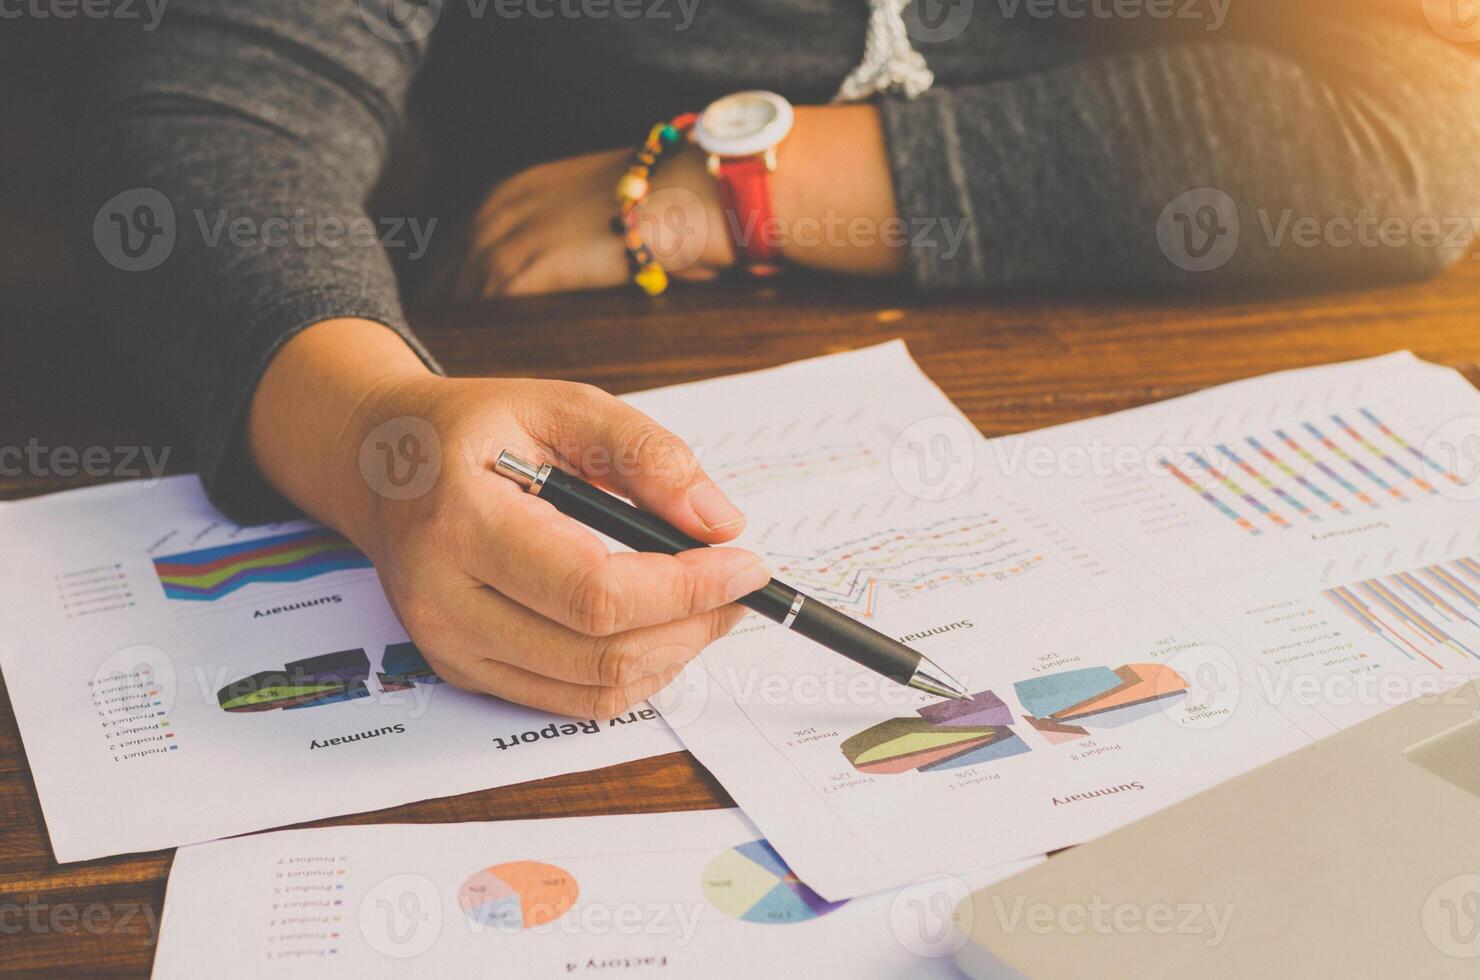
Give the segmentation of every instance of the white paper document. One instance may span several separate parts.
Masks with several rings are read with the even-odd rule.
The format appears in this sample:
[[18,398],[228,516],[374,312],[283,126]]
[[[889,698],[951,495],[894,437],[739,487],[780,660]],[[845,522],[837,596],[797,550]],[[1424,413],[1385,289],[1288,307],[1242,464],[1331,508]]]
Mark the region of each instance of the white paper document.
[[0,659],[56,856],[62,862],[160,848],[610,765],[681,749],[669,729],[646,704],[611,722],[564,719],[440,684],[398,623],[367,560],[342,538],[308,521],[243,529],[211,508],[193,476],[67,492],[8,506],[0,515],[0,616],[7,624]]
[[992,865],[1084,841],[1365,717],[1480,672],[1480,484],[1480,395],[1457,374],[1405,355],[1276,375],[1100,419],[1011,438],[984,441],[896,343],[747,376],[647,393],[630,400],[687,439],[750,519],[740,543],[763,554],[776,577],[914,646],[968,684],[973,700],[955,704],[907,691],[755,615],[705,652],[654,704],[800,876],[829,900],[876,892],[929,874]]
[[242,977],[717,977],[800,976],[860,978],[955,977],[949,956],[962,942],[953,906],[968,893],[1037,862],[1025,862],[988,874],[924,881],[912,889],[841,903],[825,902],[795,877],[759,833],[735,810],[483,823],[341,827],[272,833],[180,849],[171,872],[154,970],[155,978]]

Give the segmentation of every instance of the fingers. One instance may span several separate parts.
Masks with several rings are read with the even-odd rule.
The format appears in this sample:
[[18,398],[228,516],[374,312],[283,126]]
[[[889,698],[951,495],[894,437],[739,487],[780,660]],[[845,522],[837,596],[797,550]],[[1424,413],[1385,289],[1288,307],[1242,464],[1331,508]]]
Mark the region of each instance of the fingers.
[[697,549],[672,556],[647,553],[611,553],[594,534],[535,496],[519,493],[486,494],[476,505],[476,517],[456,540],[458,564],[470,575],[555,623],[587,636],[604,636],[684,619],[718,608],[765,586],[771,576],[757,555],[740,549],[722,547]]
[[703,470],[696,456],[680,438],[640,412],[607,393],[591,386],[571,385],[566,399],[551,403],[551,408],[531,421],[535,429],[531,434],[562,456],[562,462],[586,478],[631,498],[638,506],[660,516],[684,532],[705,542],[729,541],[743,530],[745,517]]
[[[656,692],[706,645],[732,628],[743,614],[732,602],[765,586],[770,576],[758,555],[733,547],[697,548],[677,555],[610,552],[601,538],[538,497],[493,473],[486,450],[469,450],[470,468],[422,506],[388,511],[387,551],[377,562],[398,617],[440,675],[455,684],[566,715],[607,718]],[[598,389],[576,384],[509,381],[490,388],[489,404],[478,406],[477,424],[502,446],[536,460],[556,462],[631,499],[699,539],[718,542],[736,535],[744,518],[700,468],[694,455],[673,433]],[[452,393],[466,399],[469,382]]]
[[677,621],[596,637],[577,633],[543,617],[492,590],[479,588],[451,597],[447,652],[468,659],[494,659],[556,680],[583,685],[625,688],[646,677],[683,664],[732,628],[745,613],[742,607],[726,606]]
[[676,667],[666,676],[649,677],[628,688],[603,688],[555,681],[503,663],[487,660],[466,662],[447,666],[435,665],[440,676],[462,689],[488,694],[551,713],[576,718],[606,720],[621,714],[633,705],[654,695],[669,683],[681,669]]
[[438,646],[425,651],[439,675],[458,686],[572,717],[606,719],[619,714],[665,687],[703,647],[732,629],[744,612],[732,606],[685,621],[596,641],[564,630],[504,599],[485,593],[484,602],[464,604],[456,629],[444,633]]

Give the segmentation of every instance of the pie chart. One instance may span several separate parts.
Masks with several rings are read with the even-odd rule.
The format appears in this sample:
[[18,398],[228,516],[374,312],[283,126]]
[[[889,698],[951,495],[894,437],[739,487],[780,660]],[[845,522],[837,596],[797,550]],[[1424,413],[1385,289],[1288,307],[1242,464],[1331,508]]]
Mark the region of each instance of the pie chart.
[[722,852],[709,862],[703,872],[702,885],[705,897],[717,910],[736,919],[763,924],[787,924],[805,921],[828,913],[842,906],[846,902],[827,902],[798,880],[766,840],[756,840]]
[[533,861],[517,861],[495,865],[476,872],[466,879],[459,892],[459,904],[470,919],[477,923],[504,931],[515,931],[541,925],[558,919],[571,908],[579,894],[578,884],[568,872],[554,865]]
[[842,753],[856,770],[869,774],[896,774],[912,771],[927,772],[965,767],[994,761],[1030,751],[1029,747],[1007,726],[1011,719],[1010,709],[991,690],[975,693],[969,700],[939,703],[920,708],[914,717],[894,718],[873,726],[846,739],[841,744]]
[[1114,668],[1096,666],[1051,674],[1016,683],[1014,687],[1019,699],[1030,715],[1025,720],[1050,742],[1059,743],[1087,737],[1093,728],[1116,728],[1156,714],[1188,696],[1189,683],[1181,674],[1166,665],[1150,663],[1133,663]]

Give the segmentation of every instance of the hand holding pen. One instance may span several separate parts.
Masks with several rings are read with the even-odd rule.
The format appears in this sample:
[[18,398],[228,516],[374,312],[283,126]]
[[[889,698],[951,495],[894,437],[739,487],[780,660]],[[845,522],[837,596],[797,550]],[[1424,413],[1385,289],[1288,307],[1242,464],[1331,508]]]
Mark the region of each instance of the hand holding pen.
[[[732,628],[745,613],[732,602],[764,586],[769,577],[759,557],[742,549],[718,546],[681,555],[615,554],[593,533],[492,471],[498,449],[509,445],[533,457],[585,461],[584,474],[650,509],[697,540],[720,546],[742,531],[745,519],[712,482],[681,440],[616,398],[588,385],[539,380],[439,378],[429,375],[398,336],[370,323],[347,344],[316,350],[327,324],[305,331],[278,356],[259,390],[290,386],[306,395],[323,392],[321,355],[343,368],[361,366],[376,382],[350,422],[328,402],[318,412],[312,398],[290,415],[273,415],[274,398],[253,420],[259,428],[302,443],[293,453],[256,453],[267,476],[307,512],[330,520],[374,561],[393,610],[435,670],[450,683],[567,716],[608,718],[619,715],[664,687],[697,652]],[[387,453],[399,484],[377,485],[369,463],[384,472]]]
[[[599,481],[696,543],[720,546],[743,531],[744,517],[711,480],[682,440],[624,402],[592,386],[543,380],[442,378],[432,375],[402,340],[379,324],[345,319],[316,325],[286,343],[260,383],[249,426],[254,455],[265,476],[303,510],[330,521],[373,559],[393,610],[436,671],[453,684],[569,716],[611,718],[661,689],[699,651],[732,628],[745,612],[733,602],[768,586],[769,575],[758,556],[734,547],[700,547],[677,554],[612,554],[599,537],[493,470],[500,447],[529,458],[592,461],[581,475]],[[322,379],[336,373],[355,377],[354,411],[346,416],[341,403],[347,394]],[[379,486],[364,461],[389,453],[386,475],[397,482]]]
[[[772,577],[763,587],[739,599],[738,603],[897,683],[940,697],[966,700],[969,696],[964,686],[923,655]],[[629,547],[647,552],[682,555],[707,546],[665,522],[549,464],[535,465],[505,450],[497,459],[496,470],[547,501],[563,513]]]

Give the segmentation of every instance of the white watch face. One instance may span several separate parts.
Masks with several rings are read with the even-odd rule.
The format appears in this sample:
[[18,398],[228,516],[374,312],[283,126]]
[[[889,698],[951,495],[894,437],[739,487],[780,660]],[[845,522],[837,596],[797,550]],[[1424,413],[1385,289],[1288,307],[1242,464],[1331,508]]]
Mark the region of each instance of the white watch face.
[[696,141],[706,151],[724,156],[744,156],[761,152],[780,142],[791,128],[793,115],[791,105],[779,95],[762,91],[748,91],[734,94],[718,100],[705,109],[697,123],[695,135]]
[[718,102],[705,113],[705,128],[715,137],[732,140],[756,135],[778,117],[778,111],[775,105],[768,100],[748,95],[737,95]]

